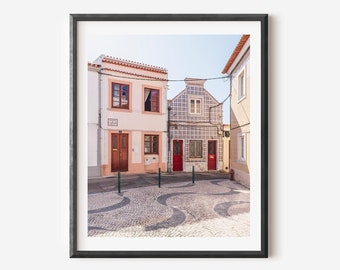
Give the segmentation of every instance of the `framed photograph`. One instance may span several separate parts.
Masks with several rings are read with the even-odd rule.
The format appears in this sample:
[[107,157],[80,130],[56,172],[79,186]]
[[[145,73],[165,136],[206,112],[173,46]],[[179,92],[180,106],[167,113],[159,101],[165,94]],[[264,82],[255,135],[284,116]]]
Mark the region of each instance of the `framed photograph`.
[[70,258],[268,258],[268,14],[70,14],[70,228]]

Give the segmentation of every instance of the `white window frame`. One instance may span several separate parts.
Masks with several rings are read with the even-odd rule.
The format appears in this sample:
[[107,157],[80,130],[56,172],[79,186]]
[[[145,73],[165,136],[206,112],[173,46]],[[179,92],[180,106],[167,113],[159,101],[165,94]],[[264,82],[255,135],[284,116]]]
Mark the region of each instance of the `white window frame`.
[[[195,115],[199,116],[202,115],[203,107],[203,97],[201,96],[189,95],[188,98],[188,113],[191,115]],[[194,101],[194,112],[191,111],[191,101]],[[200,106],[200,110],[198,113],[197,106],[197,101],[199,101]]]
[[237,148],[238,158],[238,162],[242,163],[246,163],[247,157],[247,138],[246,133],[239,133],[237,137]]
[[[189,158],[192,159],[202,158],[203,156],[203,141],[201,140],[189,140]],[[191,156],[191,143],[193,143],[195,148],[194,150],[195,154],[194,156]],[[197,153],[197,144],[201,144],[199,145],[200,147],[199,149],[200,155],[196,155]]]
[[[240,102],[246,98],[247,92],[247,83],[246,74],[246,70],[245,68],[239,73],[238,78],[238,102]],[[242,90],[243,88],[243,92]]]

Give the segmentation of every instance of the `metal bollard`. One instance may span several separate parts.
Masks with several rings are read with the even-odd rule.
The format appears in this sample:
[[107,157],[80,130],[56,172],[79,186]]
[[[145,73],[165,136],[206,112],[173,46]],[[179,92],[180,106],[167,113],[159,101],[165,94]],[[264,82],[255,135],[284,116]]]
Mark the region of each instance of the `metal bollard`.
[[122,192],[121,191],[120,180],[120,171],[118,171],[118,193]]
[[195,181],[194,170],[194,166],[192,166],[192,182],[194,185]]
[[160,189],[161,185],[161,170],[159,167],[158,172],[158,186]]

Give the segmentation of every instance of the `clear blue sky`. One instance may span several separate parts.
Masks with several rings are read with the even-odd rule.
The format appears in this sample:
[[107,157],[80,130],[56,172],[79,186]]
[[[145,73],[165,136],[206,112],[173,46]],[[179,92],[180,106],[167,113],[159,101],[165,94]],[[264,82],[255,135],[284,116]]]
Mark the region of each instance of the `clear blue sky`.
[[[168,70],[168,79],[173,80],[183,80],[187,77],[200,78],[202,79],[219,77],[223,76],[222,71],[226,63],[242,35],[112,35],[110,36],[101,36],[91,37],[88,41],[87,45],[89,62],[94,61],[99,55],[103,54],[165,68]],[[229,80],[223,79],[217,80],[208,80],[205,84],[205,89],[209,91],[218,101],[222,101],[229,95]],[[171,99],[185,88],[185,82],[169,82],[168,99]],[[223,108],[224,112],[223,119],[223,123],[229,123],[229,102],[225,102]]]

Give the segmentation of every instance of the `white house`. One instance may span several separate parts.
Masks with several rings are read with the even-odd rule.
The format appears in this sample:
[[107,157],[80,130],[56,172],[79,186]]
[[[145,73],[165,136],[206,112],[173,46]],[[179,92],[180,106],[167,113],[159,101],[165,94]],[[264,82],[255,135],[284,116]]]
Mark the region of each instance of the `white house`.
[[100,175],[105,176],[113,175],[117,172],[135,173],[156,172],[160,169],[166,171],[167,159],[167,78],[168,74],[166,69],[159,67],[117,58],[103,55],[88,65],[88,176]]
[[230,76],[231,84],[230,119],[230,168],[234,173],[234,179],[246,186],[250,187],[250,138],[251,134],[250,99],[251,94],[250,83],[250,35],[243,35],[227,62],[222,72],[223,74],[227,74]]

